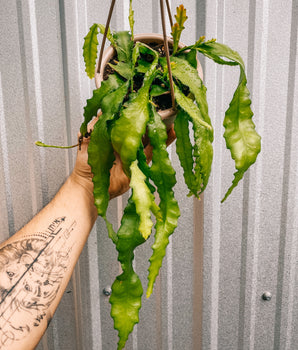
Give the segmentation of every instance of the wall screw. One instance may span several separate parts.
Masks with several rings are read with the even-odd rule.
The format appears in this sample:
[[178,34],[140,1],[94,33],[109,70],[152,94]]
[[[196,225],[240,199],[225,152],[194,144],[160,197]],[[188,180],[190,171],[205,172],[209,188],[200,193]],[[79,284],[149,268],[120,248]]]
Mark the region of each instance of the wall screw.
[[110,296],[112,292],[111,287],[108,286],[103,289],[103,294],[106,296]]
[[262,299],[266,301],[270,301],[272,298],[272,294],[268,291],[267,291],[263,293],[262,298]]

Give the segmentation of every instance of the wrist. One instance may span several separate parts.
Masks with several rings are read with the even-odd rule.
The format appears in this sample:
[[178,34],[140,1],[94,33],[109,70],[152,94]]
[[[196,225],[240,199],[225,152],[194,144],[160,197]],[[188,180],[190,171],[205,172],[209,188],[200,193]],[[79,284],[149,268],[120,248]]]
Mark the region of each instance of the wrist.
[[78,176],[74,171],[69,177],[66,182],[65,185],[69,185],[76,194],[77,192],[77,200],[81,202],[90,212],[91,216],[95,218],[94,221],[96,220],[97,216],[98,216],[96,207],[94,203],[93,187],[93,183],[92,180],[83,178],[84,177]]
[[90,197],[90,201],[91,199],[93,203],[94,202],[93,189],[94,187],[91,176],[90,178],[86,178],[76,173],[76,171],[73,171],[70,175],[68,179],[74,186],[78,186],[82,188],[86,194],[86,196]]

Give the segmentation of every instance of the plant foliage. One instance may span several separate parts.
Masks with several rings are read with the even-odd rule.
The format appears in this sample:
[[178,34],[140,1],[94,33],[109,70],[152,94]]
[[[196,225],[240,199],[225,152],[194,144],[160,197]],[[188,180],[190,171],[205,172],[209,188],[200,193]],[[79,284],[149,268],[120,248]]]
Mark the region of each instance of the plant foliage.
[[89,78],[93,78],[94,76],[94,69],[96,61],[97,55],[97,51],[98,41],[97,37],[98,31],[98,26],[97,24],[93,24],[89,31],[87,35],[84,39],[83,54],[84,59],[85,63],[85,70]]
[[[114,239],[123,271],[113,285],[110,301],[112,306],[111,314],[114,319],[114,324],[119,333],[118,349],[122,349],[134,325],[138,320],[138,313],[141,306],[142,285],[132,266],[133,250],[149,238],[152,228],[151,211],[156,217],[155,234],[149,268],[147,298],[151,295],[155,280],[159,272],[169,239],[176,227],[180,213],[173,189],[176,182],[175,173],[166,150],[167,133],[154,104],[150,103],[152,98],[169,91],[169,80],[166,60],[157,52],[143,44],[133,45],[133,13],[130,2],[129,20],[131,32],[110,33],[109,38],[117,53],[117,63],[109,66],[115,71],[94,93],[92,99],[88,100],[85,109],[82,131],[100,108],[102,113],[91,136],[89,151],[89,160],[94,176],[94,195],[99,214],[105,218],[108,201],[109,170],[113,162],[113,151],[118,152],[122,161],[124,170],[131,180],[132,195],[125,210],[121,226]],[[245,172],[255,161],[260,149],[260,137],[255,130],[255,126],[252,120],[251,102],[247,85],[244,64],[238,53],[212,39],[206,42],[203,36],[194,45],[178,50],[178,44],[187,18],[185,6],[181,5],[177,8],[176,21],[172,28],[173,44],[173,54],[170,58],[178,113],[175,121],[176,149],[184,174],[185,182],[189,189],[189,195],[199,196],[207,186],[211,170],[213,151],[213,130],[208,111],[205,87],[197,72],[196,53],[199,52],[219,64],[241,67],[239,82],[229,107],[225,114],[224,122],[226,146],[230,150],[236,169],[235,177],[223,200],[227,198],[243,176]],[[94,60],[94,45],[90,45],[90,41],[95,42],[94,36],[95,30],[93,25],[86,38],[84,55],[86,63],[86,71],[90,71],[90,62]],[[147,130],[153,150],[152,164],[150,168],[146,165],[142,148],[142,138]],[[143,82],[136,94],[134,90],[134,78],[143,75]],[[156,190],[159,195],[159,205],[155,203],[153,194]],[[193,144],[189,135],[189,123],[193,129]],[[114,120],[113,126],[109,130],[107,120]],[[103,102],[105,98],[109,98],[108,104]],[[89,45],[91,52],[85,50]],[[143,57],[152,57],[149,61]],[[161,81],[167,84],[160,85]],[[151,178],[154,187],[150,183]]]
[[[134,25],[133,12],[130,0],[129,17],[130,31],[112,32],[108,29],[107,36],[115,50],[114,60],[108,64],[112,70],[107,80],[102,82],[100,88],[94,90],[84,109],[84,119],[80,131],[83,136],[87,131],[87,125],[95,116],[100,115],[91,134],[88,150],[88,159],[93,175],[95,205],[107,224],[109,235],[116,247],[123,272],[114,282],[110,299],[112,317],[119,336],[118,350],[123,349],[128,338],[139,318],[139,312],[143,290],[140,280],[133,268],[134,249],[148,240],[154,225],[151,216],[155,215],[155,232],[151,258],[149,259],[147,297],[151,295],[171,235],[177,226],[180,211],[173,189],[176,183],[175,173],[166,149],[167,133],[166,128],[161,119],[154,98],[171,93],[167,63],[161,52],[143,43],[134,43]],[[174,125],[176,136],[176,149],[190,195],[199,197],[207,185],[211,170],[213,151],[213,129],[206,99],[206,89],[197,71],[197,52],[222,65],[239,66],[240,70],[239,82],[223,121],[226,146],[230,151],[236,167],[235,177],[223,200],[227,198],[242,178],[247,169],[255,162],[261,146],[260,137],[257,133],[252,118],[251,103],[243,61],[237,52],[213,39],[207,41],[202,37],[192,45],[179,49],[179,40],[187,19],[185,6],[177,6],[176,21],[172,28],[173,48],[170,59],[174,85],[175,100],[177,113]],[[123,215],[120,228],[116,234],[106,217],[109,199],[110,170],[115,159],[114,152],[119,154],[126,174],[130,179],[131,195]],[[98,42],[97,37],[98,29],[102,35],[106,28],[99,24],[94,24],[85,38],[83,53],[87,74],[91,79],[94,75]],[[146,132],[153,148],[152,165],[147,165],[143,147],[143,137]],[[157,205],[154,193],[158,193],[159,201]],[[189,133],[189,126],[193,131],[193,139]]]

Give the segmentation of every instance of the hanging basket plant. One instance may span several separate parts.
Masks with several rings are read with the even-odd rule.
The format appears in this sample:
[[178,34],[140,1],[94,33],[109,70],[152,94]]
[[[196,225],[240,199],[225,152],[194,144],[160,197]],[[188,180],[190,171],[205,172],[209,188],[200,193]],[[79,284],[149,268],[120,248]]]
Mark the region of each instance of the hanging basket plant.
[[[112,0],[107,25],[94,24],[85,38],[83,52],[87,75],[91,78],[96,78],[98,88],[94,90],[84,109],[84,120],[80,129],[81,135],[86,135],[88,123],[100,113],[91,135],[88,150],[88,160],[93,174],[94,198],[98,213],[106,221],[109,235],[118,251],[118,259],[121,264],[122,272],[114,281],[110,298],[112,317],[119,336],[118,349],[123,349],[128,338],[139,318],[143,288],[140,280],[133,267],[134,251],[136,247],[147,242],[154,226],[154,240],[148,266],[148,282],[146,296],[150,296],[159,273],[169,240],[177,225],[180,212],[173,188],[176,183],[175,173],[166,148],[167,128],[173,122],[176,135],[176,151],[183,169],[185,182],[189,191],[188,195],[198,198],[207,186],[213,158],[213,129],[206,99],[206,89],[198,71],[197,53],[201,53],[206,57],[221,65],[237,66],[240,70],[239,82],[223,120],[226,147],[230,150],[236,169],[233,181],[222,201],[226,200],[248,169],[256,160],[261,144],[252,119],[251,103],[243,60],[237,52],[213,39],[207,41],[202,36],[193,45],[185,46],[180,43],[180,37],[187,19],[186,10],[183,5],[178,6],[175,18],[177,22],[171,24],[172,31],[170,41],[166,36],[163,4],[160,0],[163,29],[162,44],[156,40],[142,40],[134,34],[134,22],[131,1],[129,15],[130,31],[113,32],[108,28],[115,0]],[[110,172],[117,152],[120,156],[125,174],[129,177],[132,192],[124,212],[119,230],[115,232],[106,215],[109,201]],[[144,134],[153,148],[152,161],[151,166],[147,164],[144,152]],[[106,38],[111,42],[110,57],[102,63],[103,49]],[[104,35],[98,64],[95,73],[99,32]],[[163,107],[170,113],[172,118],[169,123],[162,120]],[[189,133],[190,126],[193,131],[193,141]],[[158,192],[159,202],[154,199]],[[151,216],[155,217],[155,227]]]

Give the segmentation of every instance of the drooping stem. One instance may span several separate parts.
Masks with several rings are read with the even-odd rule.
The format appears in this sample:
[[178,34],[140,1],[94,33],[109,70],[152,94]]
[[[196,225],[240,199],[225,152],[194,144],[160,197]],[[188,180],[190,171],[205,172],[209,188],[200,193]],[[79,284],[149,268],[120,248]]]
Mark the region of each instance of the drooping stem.
[[74,145],[69,146],[65,146],[49,145],[44,143],[40,141],[36,141],[35,144],[36,145],[42,147],[57,148],[64,149],[68,149],[78,147],[80,144],[79,143]]

